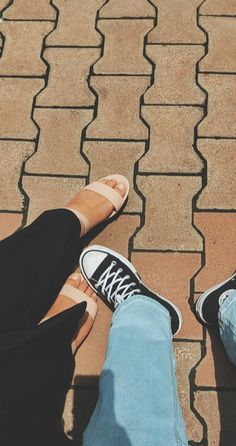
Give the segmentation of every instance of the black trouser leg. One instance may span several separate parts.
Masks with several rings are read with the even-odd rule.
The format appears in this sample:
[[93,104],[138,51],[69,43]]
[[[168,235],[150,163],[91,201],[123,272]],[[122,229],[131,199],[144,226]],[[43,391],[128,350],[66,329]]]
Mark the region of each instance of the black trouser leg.
[[67,277],[74,269],[78,261],[82,248],[80,238],[80,222],[72,212],[62,209],[46,211],[29,226],[0,242],[0,334],[10,329],[29,328],[39,322],[46,313],[56,298]]
[[71,344],[79,319],[83,316],[86,305],[81,303],[41,324],[37,325],[55,300],[66,278],[77,265],[82,247],[79,237],[80,233],[80,223],[72,212],[60,209],[53,211],[47,211],[29,226],[0,242],[0,445],[11,446],[17,444],[27,446],[60,446],[67,443],[61,427],[61,418],[66,394],[70,384],[74,368],[74,362],[71,350]]

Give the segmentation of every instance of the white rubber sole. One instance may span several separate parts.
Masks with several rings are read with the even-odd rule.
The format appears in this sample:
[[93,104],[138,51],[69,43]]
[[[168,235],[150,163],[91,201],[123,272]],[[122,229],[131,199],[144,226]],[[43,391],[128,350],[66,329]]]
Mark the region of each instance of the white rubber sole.
[[[97,245],[92,245],[87,248],[84,249],[81,255],[79,260],[81,273],[84,277],[86,281],[88,281],[91,288],[97,293],[97,289],[91,284],[90,285],[89,279],[86,275],[85,271],[84,271],[82,262],[83,260],[83,256],[87,253],[93,251],[97,251],[102,252],[113,255],[113,256],[117,258],[125,264],[136,276],[139,281],[151,292],[155,294],[157,294],[157,293],[153,291],[144,284],[141,279],[136,270],[129,260],[120,254],[106,247],[101,246]],[[157,295],[164,301],[169,303],[174,309],[178,315],[179,319],[179,327],[174,336],[178,335],[176,334],[180,331],[183,322],[182,315],[178,307],[169,300],[159,294]]]
[[205,320],[202,313],[202,309],[205,299],[213,292],[218,289],[232,279],[235,275],[235,272],[231,277],[224,281],[210,288],[201,295],[197,301],[195,307],[196,312],[199,318],[207,325],[211,325],[210,323]]

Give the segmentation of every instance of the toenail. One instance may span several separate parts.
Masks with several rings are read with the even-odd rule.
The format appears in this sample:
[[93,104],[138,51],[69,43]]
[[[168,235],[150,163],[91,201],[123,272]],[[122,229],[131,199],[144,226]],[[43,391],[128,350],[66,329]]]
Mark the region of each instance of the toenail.
[[125,185],[122,183],[118,183],[117,185],[117,189],[118,188],[123,191],[124,189],[125,191]]
[[80,273],[79,272],[75,272],[69,277],[73,280],[78,280],[80,277]]

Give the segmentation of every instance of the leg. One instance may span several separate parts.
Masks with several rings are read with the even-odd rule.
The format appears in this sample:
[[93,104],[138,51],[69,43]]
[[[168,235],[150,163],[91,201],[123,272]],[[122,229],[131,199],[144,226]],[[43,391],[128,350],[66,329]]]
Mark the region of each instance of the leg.
[[[85,303],[71,306],[71,302],[65,300],[63,295],[57,299],[57,295],[69,273],[73,270],[78,261],[81,249],[80,234],[81,225],[75,213],[83,213],[90,228],[106,218],[113,210],[112,204],[97,193],[83,191],[69,204],[72,210],[62,209],[44,212],[33,224],[9,237],[0,243],[0,273],[2,298],[0,300],[0,444],[12,446],[18,443],[27,446],[48,446],[54,444],[61,446],[69,442],[63,434],[61,419],[65,398],[73,374],[74,364],[71,347],[72,340],[75,338],[78,327],[78,322],[82,323],[85,311]],[[38,324],[46,314],[48,319],[44,323]],[[80,343],[81,339],[78,334],[76,338],[76,347]],[[112,186],[108,180],[107,186],[117,188],[115,181]],[[87,291],[91,297],[92,290]],[[81,288],[79,282],[76,287]]]
[[152,446],[158,442],[158,446],[187,446],[185,427],[178,398],[175,374],[175,360],[172,345],[172,336],[169,312],[157,302],[145,296],[134,296],[119,305],[113,317],[113,322],[110,332],[107,356],[100,380],[100,389],[98,402],[89,424],[85,432],[83,446],[89,446],[93,444],[97,446]]
[[[43,318],[54,302],[65,280],[75,267],[78,262],[82,247],[80,239],[81,225],[76,215],[82,215],[90,229],[107,218],[114,209],[112,204],[104,196],[90,190],[83,190],[67,205],[70,209],[59,209],[45,212],[29,226],[0,242],[0,277],[1,289],[0,310],[0,334],[12,329],[24,329],[31,328]],[[124,185],[113,180],[102,180],[106,185],[107,189],[115,190],[117,195],[122,199],[125,193]]]
[[218,319],[221,338],[224,345],[226,349],[227,354],[231,362],[236,366],[236,290],[231,289],[226,293],[227,297],[223,301],[220,306],[218,314]]
[[59,209],[45,212],[29,226],[22,230],[17,232],[0,243],[0,278],[1,288],[0,311],[0,333],[16,329],[26,329],[31,328],[41,320],[55,300],[66,278],[73,270],[77,264],[82,247],[80,239],[80,223],[73,213],[64,209]]

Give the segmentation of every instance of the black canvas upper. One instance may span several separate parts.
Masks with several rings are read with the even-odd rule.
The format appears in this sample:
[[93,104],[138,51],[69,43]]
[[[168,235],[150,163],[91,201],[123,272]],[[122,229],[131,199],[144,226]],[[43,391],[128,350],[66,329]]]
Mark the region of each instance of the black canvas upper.
[[[109,307],[113,312],[115,309],[115,305],[107,300],[107,296],[101,292],[101,287],[97,288],[96,285],[99,279],[104,272],[111,264],[111,262],[116,262],[111,272],[115,272],[119,269],[123,269],[118,276],[119,277],[130,276],[130,279],[125,280],[124,284],[135,283],[134,286],[129,288],[130,291],[135,289],[139,289],[141,291],[138,294],[144,295],[153,299],[157,301],[169,311],[171,318],[171,323],[172,333],[175,334],[178,330],[180,326],[181,322],[178,314],[175,308],[170,301],[165,300],[160,296],[147,288],[142,282],[140,278],[135,274],[133,272],[127,265],[114,255],[109,253],[105,259],[101,263],[90,278],[86,277],[86,279],[97,291],[98,294],[101,298]],[[118,284],[115,284],[113,290],[114,292]],[[96,252],[96,249],[93,250]],[[132,297],[135,298],[135,296]]]
[[208,294],[205,299],[202,305],[202,314],[205,320],[206,321],[211,324],[217,323],[218,321],[219,303],[219,299],[222,294],[226,291],[230,289],[236,289],[236,272],[226,283],[220,286]]

